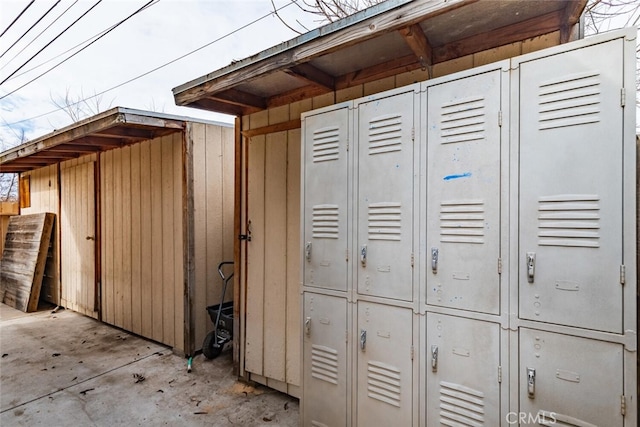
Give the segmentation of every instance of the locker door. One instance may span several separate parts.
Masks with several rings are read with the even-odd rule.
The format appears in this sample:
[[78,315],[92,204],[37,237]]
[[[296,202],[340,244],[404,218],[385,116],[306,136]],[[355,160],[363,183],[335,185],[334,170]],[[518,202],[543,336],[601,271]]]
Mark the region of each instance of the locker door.
[[347,345],[346,341],[347,325],[347,308],[346,299],[306,292],[304,296],[304,308],[303,329],[304,333],[303,392],[303,426],[342,426],[347,424],[347,395],[346,390],[347,368]]
[[622,179],[623,116],[621,104],[623,40],[612,41],[521,64],[520,79],[520,106],[519,261],[519,311],[522,318],[618,333],[622,332],[622,287],[620,283],[620,266],[622,262]]
[[546,419],[548,425],[587,426],[604,426],[611,427],[625,425],[621,412],[621,397],[624,393],[623,386],[623,345],[547,332],[520,328],[520,368],[519,379],[520,413],[531,414],[532,418]]
[[413,379],[412,364],[412,310],[398,307],[360,301],[358,305],[358,321],[356,338],[358,342],[357,359],[358,370],[357,389],[357,425],[362,426],[411,426],[413,421],[412,398]]
[[499,426],[501,422],[499,373],[500,359],[500,325],[487,322],[431,313],[427,313],[427,342],[425,350],[427,355],[427,381],[426,392],[427,404],[426,413],[428,426],[444,425],[487,426]]
[[358,110],[358,225],[358,293],[363,294],[410,301],[412,297],[413,198],[413,124],[414,92],[409,92],[360,104]]
[[436,305],[495,314],[499,314],[499,286],[498,261],[500,254],[500,159],[501,137],[499,123],[501,84],[501,70],[491,72],[441,84],[428,88],[428,122],[427,247],[430,272],[427,276],[427,303]]
[[346,291],[347,281],[347,201],[348,192],[347,179],[348,166],[347,157],[348,129],[349,108],[339,109],[305,117],[304,136],[305,149],[304,159],[305,163],[304,176],[305,181],[304,198],[304,238],[305,250],[304,277],[305,285]]

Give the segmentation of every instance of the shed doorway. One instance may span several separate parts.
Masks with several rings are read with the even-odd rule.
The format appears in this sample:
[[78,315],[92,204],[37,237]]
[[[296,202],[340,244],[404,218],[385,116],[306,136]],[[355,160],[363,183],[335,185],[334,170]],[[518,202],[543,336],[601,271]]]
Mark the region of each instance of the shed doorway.
[[61,261],[61,305],[94,318],[98,319],[99,313],[99,300],[97,296],[96,265],[96,254],[95,177],[95,162],[88,162],[78,165],[63,169],[60,174],[61,184]]

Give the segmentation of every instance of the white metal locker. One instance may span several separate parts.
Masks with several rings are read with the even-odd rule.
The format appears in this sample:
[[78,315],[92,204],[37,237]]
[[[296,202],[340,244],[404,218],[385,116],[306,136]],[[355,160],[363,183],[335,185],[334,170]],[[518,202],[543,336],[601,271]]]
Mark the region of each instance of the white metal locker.
[[303,351],[303,398],[302,425],[319,427],[326,426],[340,426],[347,425],[347,374],[348,370],[347,349],[347,304],[346,299],[337,297],[305,292],[304,299],[303,332],[304,336]]
[[357,361],[357,425],[362,426],[409,426],[413,424],[413,346],[412,309],[403,308],[374,303],[358,301],[357,340],[358,349],[355,357]]
[[427,92],[427,253],[427,304],[495,314],[500,313],[500,277],[498,268],[500,255],[501,163],[501,85],[503,72],[499,69],[428,87]]
[[304,246],[305,253],[304,274],[304,285],[309,286],[346,291],[347,287],[347,256],[348,240],[347,211],[350,204],[348,200],[348,154],[347,150],[349,126],[349,103],[340,108],[305,117],[304,138]]
[[425,349],[427,364],[425,368],[427,378],[426,387],[426,414],[427,426],[451,425],[472,426],[498,426],[501,422],[500,389],[501,374],[500,347],[500,324],[433,313],[427,313],[427,337]]
[[519,103],[520,112],[519,253],[519,312],[521,318],[603,331],[621,333],[623,309],[621,273],[623,238],[623,109],[621,103],[621,93],[623,85],[623,40],[618,39],[520,64]]
[[604,426],[611,427],[624,425],[623,410],[623,346],[619,344],[537,330],[520,328],[520,388],[519,392],[520,404],[519,412],[529,415],[537,422],[545,419],[547,423],[542,425],[583,426]]
[[413,296],[413,272],[414,146],[414,129],[415,95],[413,89],[387,97],[380,97],[358,103],[357,114],[358,137],[357,194],[357,218],[358,282],[357,289],[359,294],[411,301]]

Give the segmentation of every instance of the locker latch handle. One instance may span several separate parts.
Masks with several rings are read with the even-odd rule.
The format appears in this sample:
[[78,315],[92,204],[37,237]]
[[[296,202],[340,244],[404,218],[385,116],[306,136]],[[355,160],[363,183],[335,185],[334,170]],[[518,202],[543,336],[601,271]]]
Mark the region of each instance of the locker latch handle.
[[432,249],[431,247],[431,264],[432,272],[437,275],[438,264],[438,260],[439,252],[438,248],[433,247]]
[[310,262],[311,260],[312,244],[311,242],[307,242],[305,245],[305,256],[306,260]]
[[310,335],[311,317],[306,317],[304,327],[305,333],[306,335]]
[[528,397],[532,399],[535,397],[535,376],[536,374],[535,369],[531,368],[527,368],[527,389]]
[[535,259],[536,255],[535,252],[528,252],[526,254],[527,274],[527,278],[529,283],[533,283],[534,282],[535,270]]
[[366,338],[367,334],[366,330],[362,329],[361,328],[360,335],[360,346],[361,350],[365,350],[366,342]]
[[431,364],[432,372],[437,372],[438,354],[438,346],[432,344],[431,349]]
[[360,252],[360,261],[363,267],[366,267],[367,251],[367,245],[362,245]]

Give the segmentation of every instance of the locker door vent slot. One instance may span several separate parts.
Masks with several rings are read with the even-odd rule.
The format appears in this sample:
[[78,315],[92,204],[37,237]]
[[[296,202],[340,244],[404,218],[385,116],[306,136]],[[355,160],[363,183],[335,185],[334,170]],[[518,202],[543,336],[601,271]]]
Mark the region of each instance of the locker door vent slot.
[[450,243],[459,243],[484,244],[484,226],[485,222],[484,211],[485,213],[483,200],[456,200],[441,202],[440,219],[440,241]]
[[318,345],[312,345],[311,366],[311,373],[313,378],[327,382],[336,385],[338,384],[338,351],[329,347]]
[[401,379],[400,370],[393,366],[378,362],[371,361],[368,363],[367,374],[368,397],[375,399],[396,407],[400,407],[401,398],[400,394],[401,390]]
[[600,122],[600,73],[596,71],[591,72],[569,75],[540,84],[538,93],[539,121],[539,129],[543,130]]
[[400,241],[402,232],[402,210],[401,203],[391,202],[370,203],[368,210],[368,236],[369,240],[387,240]]
[[484,394],[480,391],[458,384],[440,381],[440,423],[443,425],[457,425],[474,426],[481,425],[485,422],[484,399]]
[[369,155],[402,151],[402,115],[387,115],[374,118],[369,122]]
[[337,205],[325,204],[313,206],[312,217],[312,234],[313,238],[339,239],[339,208]]
[[536,415],[536,419],[539,425],[545,426],[568,427],[598,427],[593,424],[579,419],[574,417],[555,412],[539,410]]
[[329,426],[323,423],[313,420],[311,422],[311,426],[314,427],[329,427]]
[[339,147],[340,129],[336,127],[331,127],[329,128],[325,128],[314,131],[313,136],[313,163],[328,161],[339,160]]
[[600,215],[599,196],[595,195],[588,195],[570,194],[568,195],[553,195],[540,198],[538,208],[538,244],[542,246],[577,247],[584,247],[599,248]]
[[450,103],[446,103],[441,106],[440,124],[441,132],[441,144],[475,141],[485,139],[485,120],[486,118],[484,97],[480,96],[476,96],[454,101]]

